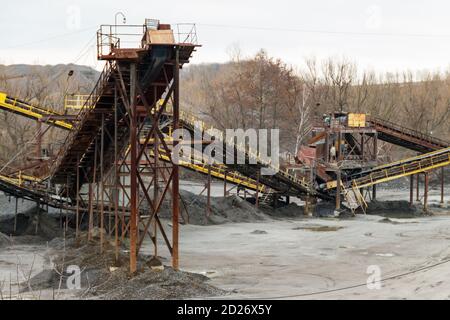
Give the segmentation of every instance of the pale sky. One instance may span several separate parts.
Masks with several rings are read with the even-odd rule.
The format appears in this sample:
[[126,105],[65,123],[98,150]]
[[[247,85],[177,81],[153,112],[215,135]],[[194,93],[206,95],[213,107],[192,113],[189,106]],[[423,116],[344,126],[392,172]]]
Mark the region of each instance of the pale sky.
[[100,24],[113,24],[115,12],[123,11],[129,24],[143,24],[145,18],[156,18],[165,23],[196,23],[199,41],[203,46],[195,55],[192,63],[228,61],[230,47],[239,46],[244,55],[252,55],[262,48],[266,49],[270,55],[281,59],[290,64],[301,66],[305,57],[314,56],[324,58],[332,56],[345,57],[365,68],[381,71],[421,70],[425,69],[444,70],[450,66],[450,2],[443,0],[370,0],[316,0],[312,1],[262,0],[162,0],[158,1],[116,0],[101,1],[85,0],[78,1],[54,0],[16,0],[2,2],[2,17],[0,21],[0,64],[53,64],[74,62],[99,68],[100,64],[95,61],[95,31]]

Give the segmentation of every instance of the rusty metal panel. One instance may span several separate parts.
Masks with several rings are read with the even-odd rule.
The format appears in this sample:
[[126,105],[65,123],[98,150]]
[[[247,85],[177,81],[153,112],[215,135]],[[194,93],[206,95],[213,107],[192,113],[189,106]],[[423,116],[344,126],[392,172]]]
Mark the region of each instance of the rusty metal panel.
[[171,25],[169,24],[159,24],[158,29],[159,30],[171,30]]
[[299,150],[297,155],[297,159],[302,163],[307,165],[311,165],[313,160],[317,159],[316,158],[316,148],[301,146]]
[[146,35],[146,42],[149,44],[175,44],[175,38],[172,30],[149,30]]

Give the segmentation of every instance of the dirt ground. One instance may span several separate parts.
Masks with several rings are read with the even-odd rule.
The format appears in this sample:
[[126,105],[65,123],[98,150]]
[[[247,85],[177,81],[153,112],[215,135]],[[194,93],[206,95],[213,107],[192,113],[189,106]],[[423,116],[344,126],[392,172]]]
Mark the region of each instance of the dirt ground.
[[[181,226],[180,262],[183,270],[207,275],[211,280],[210,284],[231,292],[221,299],[285,298],[290,299],[450,299],[450,263],[445,263],[450,257],[450,209],[438,209],[439,191],[433,188],[430,192],[430,206],[435,215],[400,219],[395,217],[395,211],[389,217],[374,215],[361,215],[347,219],[299,217],[267,220],[249,223],[231,223],[218,226],[201,226],[187,225]],[[380,201],[409,200],[408,190],[380,190],[377,195]],[[381,289],[368,289],[367,284],[373,265],[380,269]]]
[[[398,218],[393,215],[359,215],[353,218],[315,218],[298,215],[278,217],[265,215],[264,219],[257,219],[244,222],[230,222],[205,226],[199,225],[180,225],[180,264],[183,272],[175,274],[173,270],[167,267],[162,271],[153,271],[147,266],[135,281],[130,283],[123,265],[117,269],[109,256],[106,260],[98,259],[98,247],[86,247],[68,252],[65,262],[91,267],[94,260],[104,268],[83,269],[86,279],[82,280],[82,289],[78,291],[60,289],[60,277],[48,272],[60,261],[55,252],[61,252],[62,240],[49,241],[42,237],[17,238],[11,246],[7,236],[0,237],[0,285],[3,298],[44,299],[107,299],[134,298],[175,299],[180,298],[241,299],[263,298],[272,299],[450,299],[450,263],[445,262],[450,258],[450,210],[438,208],[438,190],[430,190],[430,206],[435,214],[431,216],[415,216],[408,218]],[[378,190],[379,201],[408,200],[408,191]],[[366,283],[372,277],[374,268],[379,271],[381,287],[369,289]],[[169,253],[160,238],[159,255],[163,265],[170,265]],[[148,241],[141,252],[148,259],[152,254],[152,244]],[[213,190],[215,196],[223,192],[219,183]],[[197,188],[201,191],[201,185],[193,186],[183,186],[191,191]],[[25,292],[30,285],[33,289],[32,293]],[[165,220],[166,227],[170,230],[170,222]]]

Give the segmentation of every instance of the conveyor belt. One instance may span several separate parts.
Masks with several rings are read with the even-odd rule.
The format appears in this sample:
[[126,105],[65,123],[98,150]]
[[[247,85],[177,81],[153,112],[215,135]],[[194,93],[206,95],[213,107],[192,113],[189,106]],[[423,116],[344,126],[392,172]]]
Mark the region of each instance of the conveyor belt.
[[16,98],[11,97],[4,93],[0,92],[0,109],[20,115],[33,120],[41,121],[50,125],[66,130],[70,130],[74,127],[70,122],[58,119],[65,116],[52,110],[39,107],[30,104]]
[[377,131],[379,139],[418,152],[425,153],[450,147],[450,143],[446,141],[421,132],[416,130],[404,127],[389,121],[377,118],[370,118],[368,121]]
[[395,162],[368,170],[349,177],[347,177],[346,183],[347,185],[358,189],[398,179],[404,177],[423,172],[426,172],[438,168],[450,165],[450,148],[444,149],[432,152],[415,157]]
[[[224,164],[229,170],[237,172],[241,175],[250,178],[255,181],[258,181],[262,184],[278,192],[283,195],[296,196],[303,196],[308,194],[314,196],[325,199],[329,199],[329,197],[317,190],[304,179],[300,179],[289,173],[289,171],[280,170],[279,166],[275,166],[259,157],[256,151],[248,150],[227,141],[222,140],[223,146],[223,150],[232,150],[234,147],[234,154],[241,153],[247,158],[246,164]],[[193,115],[186,112],[180,112],[180,118],[181,126],[191,132],[194,137],[194,130],[201,130],[201,134],[208,139],[214,129],[203,122]],[[264,167],[272,169],[275,173],[272,175],[259,175],[260,169]],[[215,139],[221,139],[217,135]],[[247,160],[252,159],[252,162]],[[221,161],[224,163],[227,161]]]
[[37,178],[28,176],[12,176],[0,175],[0,190],[9,195],[43,204],[47,204],[52,207],[58,208],[62,207],[66,207],[70,200],[65,198],[60,197],[48,189],[48,185],[43,181]]

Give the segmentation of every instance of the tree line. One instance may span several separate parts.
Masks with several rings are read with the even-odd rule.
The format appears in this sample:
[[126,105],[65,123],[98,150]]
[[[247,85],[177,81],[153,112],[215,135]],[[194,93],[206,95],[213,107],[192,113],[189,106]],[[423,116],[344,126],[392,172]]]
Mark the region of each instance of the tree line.
[[360,70],[356,64],[347,59],[331,58],[321,61],[313,57],[305,59],[302,67],[293,67],[276,58],[270,57],[266,51],[262,50],[250,58],[242,58],[240,54],[235,54],[226,64],[196,65],[188,67],[183,74],[183,107],[201,115],[220,129],[233,128],[280,128],[281,149],[292,152],[300,144],[305,142],[313,124],[321,119],[322,115],[334,111],[359,112],[382,118],[450,141],[450,74],[430,71],[416,72],[410,71],[380,74],[373,71]]

